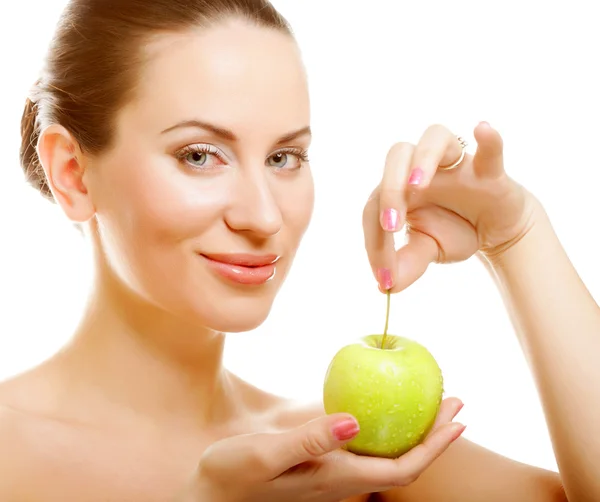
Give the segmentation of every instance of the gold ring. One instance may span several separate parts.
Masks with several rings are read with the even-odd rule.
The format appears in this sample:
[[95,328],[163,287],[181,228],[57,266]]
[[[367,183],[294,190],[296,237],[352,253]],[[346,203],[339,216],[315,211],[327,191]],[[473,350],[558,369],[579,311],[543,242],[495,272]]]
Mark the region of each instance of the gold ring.
[[457,140],[458,140],[462,150],[460,156],[458,160],[452,164],[448,166],[439,166],[438,169],[441,170],[445,170],[445,171],[454,169],[460,165],[464,159],[465,155],[465,147],[467,146],[467,142],[461,137],[457,135]]

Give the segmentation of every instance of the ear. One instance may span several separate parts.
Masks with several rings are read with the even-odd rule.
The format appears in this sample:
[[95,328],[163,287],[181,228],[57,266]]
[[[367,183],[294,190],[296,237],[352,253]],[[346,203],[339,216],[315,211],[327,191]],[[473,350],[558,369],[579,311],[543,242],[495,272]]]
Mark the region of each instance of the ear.
[[85,159],[77,142],[67,129],[57,124],[46,127],[40,135],[37,147],[38,156],[45,173],[51,191],[55,199],[70,220],[81,223],[87,221],[93,217],[95,212],[88,189],[84,182]]

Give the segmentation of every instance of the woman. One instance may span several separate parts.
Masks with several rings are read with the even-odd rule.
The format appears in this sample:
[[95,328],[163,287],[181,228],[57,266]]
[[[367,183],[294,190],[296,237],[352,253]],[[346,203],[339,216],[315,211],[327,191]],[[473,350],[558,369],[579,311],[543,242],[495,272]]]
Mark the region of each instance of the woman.
[[[460,438],[464,427],[453,421],[462,404],[456,397],[444,400],[435,426],[425,442],[397,460],[358,457],[339,448],[358,433],[361,425],[345,414],[325,416],[320,406],[301,410],[240,380],[222,367],[224,333],[250,330],[264,322],[312,215],[313,189],[307,154],[310,141],[309,99],[301,58],[287,24],[265,0],[72,0],[60,22],[45,69],[24,112],[22,162],[29,180],[84,230],[94,249],[95,278],[92,296],[71,343],[50,360],[0,386],[0,499],[8,501],[307,501],[365,501],[372,495],[383,501],[539,502],[600,500],[600,447],[592,424],[600,409],[600,391],[581,383],[600,379],[596,356],[600,351],[598,309],[573,270],[537,200],[504,173],[501,136],[485,122],[475,128],[476,155],[465,155],[461,142],[443,126],[429,127],[417,145],[399,143],[391,148],[382,180],[364,210],[365,243],[381,290],[401,291],[415,281],[431,262],[453,262],[478,254],[502,291],[540,391],[561,474],[513,462]],[[395,253],[392,234],[406,224],[409,229],[409,244]]]

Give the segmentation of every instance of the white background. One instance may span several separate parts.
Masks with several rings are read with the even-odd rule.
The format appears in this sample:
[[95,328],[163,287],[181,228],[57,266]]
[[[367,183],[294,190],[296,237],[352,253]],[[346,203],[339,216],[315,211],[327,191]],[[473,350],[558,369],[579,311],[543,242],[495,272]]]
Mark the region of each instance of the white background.
[[[337,349],[360,336],[383,329],[385,297],[378,293],[364,253],[361,220],[362,204],[379,179],[387,150],[396,140],[416,141],[427,125],[442,122],[472,142],[472,129],[484,119],[501,131],[505,140],[507,169],[542,199],[570,256],[596,299],[600,293],[596,237],[600,201],[597,193],[600,114],[598,59],[600,36],[593,13],[594,2],[558,2],[422,1],[279,0],[276,4],[294,25],[310,77],[315,137],[311,158],[318,191],[314,218],[296,262],[267,322],[254,333],[231,335],[225,358],[228,366],[267,390],[308,400],[319,399],[326,366]],[[60,348],[77,322],[90,275],[88,251],[82,239],[55,207],[25,185],[18,162],[19,126],[25,94],[36,77],[57,17],[66,0],[14,1],[0,19],[0,133],[1,171],[0,224],[0,379],[27,369]],[[433,352],[445,373],[447,395],[457,395],[466,403],[459,419],[468,425],[466,437],[518,460],[553,469],[556,465],[533,382],[497,292],[479,263],[474,259],[463,264],[432,267],[416,285],[393,298],[390,331],[418,339]]]

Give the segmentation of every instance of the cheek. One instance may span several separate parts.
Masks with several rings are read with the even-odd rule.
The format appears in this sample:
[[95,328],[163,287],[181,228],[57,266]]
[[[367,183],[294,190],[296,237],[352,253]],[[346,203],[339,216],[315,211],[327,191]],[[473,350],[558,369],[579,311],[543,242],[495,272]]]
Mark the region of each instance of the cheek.
[[135,259],[143,261],[152,255],[170,253],[180,250],[180,244],[191,238],[200,236],[222,218],[225,187],[213,178],[195,176],[179,167],[175,160],[165,155],[149,155],[145,157],[137,155],[125,154],[104,167],[101,178],[94,193],[98,219],[105,237],[116,243],[122,252],[136,254]]
[[280,187],[278,195],[278,204],[282,213],[283,219],[290,235],[293,240],[293,246],[297,246],[301,238],[309,225],[313,210],[314,204],[314,185],[312,176],[309,168],[307,166],[299,178],[290,182],[289,186]]

